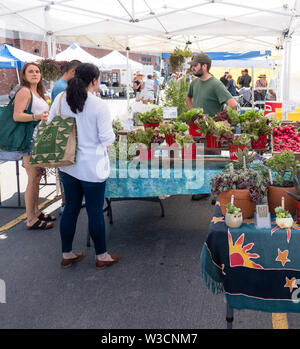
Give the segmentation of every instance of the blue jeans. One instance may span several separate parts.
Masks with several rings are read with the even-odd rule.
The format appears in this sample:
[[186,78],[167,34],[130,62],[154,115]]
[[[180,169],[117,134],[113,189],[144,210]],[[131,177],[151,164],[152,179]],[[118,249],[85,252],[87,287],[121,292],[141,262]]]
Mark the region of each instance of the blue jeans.
[[105,186],[105,182],[96,182],[98,183],[84,181],[80,180],[61,171],[59,171],[60,178],[63,185],[65,196],[65,206],[60,223],[60,230],[62,246],[62,252],[67,253],[72,251],[72,244],[76,229],[76,225],[82,204],[83,196],[85,196],[85,200],[88,217],[88,224],[89,232],[94,244],[96,255],[98,255],[106,252],[105,221],[104,222],[103,210]]

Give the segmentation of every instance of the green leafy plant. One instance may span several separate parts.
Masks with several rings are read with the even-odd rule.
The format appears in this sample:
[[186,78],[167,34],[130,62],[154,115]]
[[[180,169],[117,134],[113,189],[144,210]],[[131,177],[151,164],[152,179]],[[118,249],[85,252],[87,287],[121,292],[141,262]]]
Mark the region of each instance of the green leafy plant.
[[219,122],[215,122],[215,129],[214,134],[216,135],[217,139],[217,141],[219,141],[222,135],[228,135],[232,134],[232,127],[230,123],[226,121],[217,121]]
[[255,118],[251,120],[247,120],[243,123],[242,130],[243,133],[247,133],[250,137],[250,139],[254,140],[258,140],[259,136],[262,135],[271,135],[272,131],[272,128],[269,124],[268,126],[268,122],[267,118],[261,117],[257,118]]
[[226,207],[226,212],[230,214],[239,215],[237,214],[241,213],[241,209],[237,207],[230,203],[228,203],[224,206]]
[[235,125],[240,123],[241,120],[240,117],[241,116],[239,112],[238,111],[231,108],[227,106],[226,109],[228,117],[230,122]]
[[244,123],[247,120],[252,120],[257,118],[264,117],[263,115],[263,111],[262,110],[256,111],[254,110],[256,109],[253,109],[245,111],[245,113],[240,115],[240,123]]
[[194,122],[195,116],[202,116],[203,114],[203,109],[201,108],[195,108],[190,110],[189,110],[180,114],[177,118],[177,120],[186,123],[190,123]]
[[44,59],[46,60],[42,60],[39,64],[40,70],[43,77],[45,79],[49,81],[54,81],[61,77],[61,67],[69,62],[63,61],[57,61],[50,59]]
[[188,130],[188,126],[184,123],[178,122],[170,122],[168,123],[159,124],[161,125],[158,128],[161,134],[174,134],[178,132],[183,134],[184,133]]
[[299,161],[295,157],[294,152],[290,150],[289,151],[285,150],[278,154],[274,154],[274,155],[266,161],[267,165],[272,171],[276,173],[274,184],[281,187],[288,186],[293,186],[293,182],[297,175],[297,170],[299,167]]
[[184,144],[190,144],[194,143],[193,137],[191,135],[187,134],[176,134],[175,138],[175,142],[182,148],[186,145]]
[[279,206],[275,208],[275,213],[277,218],[292,218],[292,216],[289,211],[285,210],[280,206]]
[[188,87],[187,82],[186,84],[186,79],[181,79],[179,84],[173,81],[172,80],[166,90],[165,89],[166,93],[165,99],[164,106],[169,107],[177,107],[177,114],[179,115],[184,112],[189,110],[186,102],[186,98]]
[[211,179],[211,188],[212,196],[216,198],[222,191],[228,191],[232,189],[249,189],[249,193],[252,201],[256,203],[256,204],[260,202],[266,194],[267,189],[267,185],[266,178],[262,176],[258,173],[252,170],[247,169],[245,170],[234,170],[233,172],[226,170],[221,173],[217,174],[214,178]]
[[169,61],[173,71],[176,71],[180,69],[182,64],[184,63],[185,58],[192,57],[193,55],[191,51],[187,48],[186,48],[183,50],[176,47],[172,53],[171,53]]
[[149,111],[144,113],[139,113],[137,116],[139,120],[143,123],[158,123],[163,121],[163,116],[162,118],[163,113],[163,109],[160,107],[156,107],[158,108],[153,108]]
[[208,115],[204,113],[201,119],[196,119],[194,123],[198,126],[200,130],[204,135],[211,134],[215,134],[216,132],[216,123],[211,116]]
[[251,138],[248,134],[244,133],[243,133],[239,135],[234,137],[232,140],[232,145],[237,145],[235,146],[244,145],[248,145],[250,143],[251,139]]

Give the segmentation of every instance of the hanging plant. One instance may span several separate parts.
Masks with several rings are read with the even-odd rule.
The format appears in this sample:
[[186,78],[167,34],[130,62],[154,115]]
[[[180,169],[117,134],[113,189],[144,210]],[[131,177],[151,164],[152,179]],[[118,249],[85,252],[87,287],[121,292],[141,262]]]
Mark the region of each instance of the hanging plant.
[[63,61],[57,61],[50,59],[44,59],[46,60],[42,60],[39,65],[40,67],[41,73],[44,79],[48,80],[49,81],[54,81],[61,77],[61,70],[62,66],[63,66],[69,62]]
[[183,50],[176,47],[170,56],[170,60],[169,60],[173,71],[181,70],[180,69],[185,60],[185,58],[192,57],[193,55],[190,49],[186,48]]

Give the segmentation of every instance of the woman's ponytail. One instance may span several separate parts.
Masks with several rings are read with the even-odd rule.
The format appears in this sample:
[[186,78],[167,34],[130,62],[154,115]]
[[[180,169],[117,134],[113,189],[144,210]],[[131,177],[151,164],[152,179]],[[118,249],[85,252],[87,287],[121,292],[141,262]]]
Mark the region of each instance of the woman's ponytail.
[[84,107],[85,102],[88,96],[87,89],[89,85],[94,79],[98,79],[100,75],[100,71],[95,65],[87,63],[82,64],[78,65],[75,71],[75,77],[68,81],[68,86],[66,92],[66,99],[68,104],[70,108],[73,113],[82,112]]

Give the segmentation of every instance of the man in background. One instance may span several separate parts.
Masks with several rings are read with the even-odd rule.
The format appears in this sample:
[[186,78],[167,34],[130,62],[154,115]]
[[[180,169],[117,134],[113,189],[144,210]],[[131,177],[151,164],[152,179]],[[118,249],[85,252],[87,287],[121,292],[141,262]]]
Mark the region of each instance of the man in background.
[[244,69],[242,72],[242,76],[239,78],[238,83],[242,89],[242,87],[244,87],[248,88],[250,87],[251,79],[251,78],[248,74],[248,69]]
[[228,82],[227,77],[227,75],[230,73],[227,71],[226,70],[224,74],[220,79],[220,80],[224,85],[225,86],[226,86]]
[[57,80],[53,87],[51,94],[51,99],[52,103],[57,95],[62,92],[66,89],[68,85],[68,81],[72,79],[73,78],[75,74],[75,70],[79,64],[81,64],[82,63],[78,60],[73,60],[69,62],[62,68],[62,74],[63,74],[61,78]]

